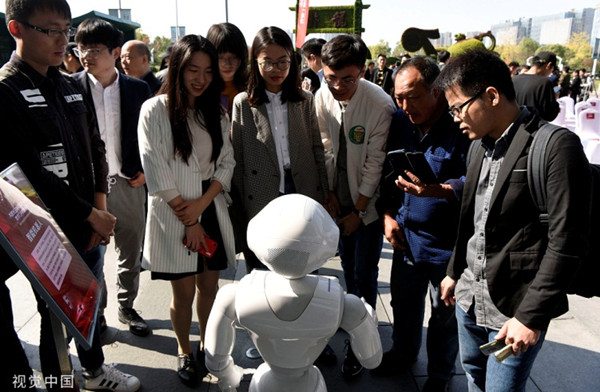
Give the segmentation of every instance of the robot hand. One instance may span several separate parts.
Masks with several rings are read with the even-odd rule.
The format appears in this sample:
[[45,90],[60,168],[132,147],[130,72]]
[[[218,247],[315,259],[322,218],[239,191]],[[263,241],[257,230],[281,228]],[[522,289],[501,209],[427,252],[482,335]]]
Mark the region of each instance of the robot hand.
[[229,367],[223,376],[224,377],[219,377],[218,385],[220,392],[235,392],[239,386],[244,373],[244,369],[236,365],[232,365],[234,366]]

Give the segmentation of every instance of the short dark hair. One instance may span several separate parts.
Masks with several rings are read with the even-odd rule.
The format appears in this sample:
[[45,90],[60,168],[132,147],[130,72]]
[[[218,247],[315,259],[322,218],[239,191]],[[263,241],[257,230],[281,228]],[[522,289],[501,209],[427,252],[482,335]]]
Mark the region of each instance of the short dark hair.
[[450,57],[450,52],[449,52],[446,50],[440,50],[438,53],[438,61],[443,62],[445,63]]
[[270,45],[276,45],[280,46],[286,51],[290,58],[290,65],[289,72],[282,85],[282,89],[281,102],[296,102],[304,100],[301,87],[298,62],[292,42],[288,34],[279,27],[272,26],[262,28],[255,37],[251,49],[250,75],[248,83],[248,101],[251,106],[258,106],[269,101],[266,92],[266,87],[265,82],[260,73],[257,57],[260,53]]
[[538,67],[543,67],[548,63],[550,63],[556,66],[557,58],[555,54],[551,52],[547,51],[542,51],[537,54],[532,60],[532,65]]
[[23,22],[28,22],[31,16],[37,11],[53,11],[63,16],[70,21],[71,19],[71,13],[70,8],[66,0],[47,0],[43,1],[37,0],[6,0],[5,5],[5,21],[7,25],[12,20]]
[[493,51],[479,49],[466,51],[445,66],[436,80],[433,86],[445,90],[454,86],[458,86],[463,94],[468,96],[472,96],[478,94],[482,90],[488,87],[494,87],[509,100],[515,100],[515,92],[511,77],[510,70],[504,61]]
[[436,64],[434,60],[429,57],[425,56],[416,56],[409,59],[400,65],[397,71],[398,73],[407,68],[412,67],[416,69],[421,75],[422,79],[429,88],[433,87],[434,83],[436,79],[440,73],[440,67]]
[[248,47],[243,34],[238,27],[230,23],[222,23],[218,24],[213,24],[208,30],[206,38],[213,44],[216,49],[218,54],[231,53],[240,59],[240,64],[234,75],[234,83],[241,92],[246,89],[248,77]]
[[519,62],[515,61],[512,61],[508,63],[509,68],[510,67],[512,66],[514,67],[518,67],[520,66]]
[[77,57],[74,52],[74,48],[78,47],[77,46],[77,44],[73,42],[69,42],[65,48],[64,56],[65,54],[65,56],[69,54],[74,56]]
[[302,46],[301,51],[303,56],[308,58],[311,54],[316,56],[321,57],[322,48],[326,41],[325,39],[319,38],[313,38],[306,41]]
[[362,39],[357,35],[342,34],[335,37],[326,43],[322,49],[322,62],[328,67],[334,70],[339,70],[348,66],[356,66],[361,69],[363,68],[367,58],[368,49]]
[[377,58],[382,57],[387,59],[387,56],[384,54],[379,54],[377,57]]
[[98,44],[104,44],[111,50],[122,46],[123,42],[123,32],[107,21],[97,18],[88,18],[81,22],[77,28],[76,34],[74,39],[77,44],[87,45]]

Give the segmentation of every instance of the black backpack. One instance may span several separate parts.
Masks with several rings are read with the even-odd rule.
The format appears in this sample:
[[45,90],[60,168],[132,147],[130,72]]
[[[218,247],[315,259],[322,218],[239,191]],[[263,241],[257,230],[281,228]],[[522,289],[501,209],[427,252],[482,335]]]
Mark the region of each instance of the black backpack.
[[[566,292],[589,298],[600,295],[600,284],[597,283],[600,275],[600,165],[590,164],[591,178],[591,204],[589,216],[591,220],[590,231],[590,248],[588,253],[583,259],[576,275]],[[544,123],[534,136],[528,156],[527,167],[528,184],[533,199],[537,206],[540,213],[540,222],[547,225],[548,217],[546,205],[546,151],[550,140],[556,132],[571,132],[571,130],[548,123]],[[467,166],[480,144],[481,140],[475,140],[470,147],[467,158]]]

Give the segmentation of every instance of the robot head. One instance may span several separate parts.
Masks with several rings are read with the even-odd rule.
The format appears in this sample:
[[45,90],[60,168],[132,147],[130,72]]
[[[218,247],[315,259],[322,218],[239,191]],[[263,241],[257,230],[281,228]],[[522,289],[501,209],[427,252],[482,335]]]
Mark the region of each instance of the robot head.
[[339,229],[325,209],[316,201],[306,196],[298,194],[290,194],[276,198],[261,210],[249,223],[247,230],[247,241],[250,248],[263,263],[272,271],[289,279],[300,278],[317,269],[323,265],[327,259],[334,256],[338,245]]

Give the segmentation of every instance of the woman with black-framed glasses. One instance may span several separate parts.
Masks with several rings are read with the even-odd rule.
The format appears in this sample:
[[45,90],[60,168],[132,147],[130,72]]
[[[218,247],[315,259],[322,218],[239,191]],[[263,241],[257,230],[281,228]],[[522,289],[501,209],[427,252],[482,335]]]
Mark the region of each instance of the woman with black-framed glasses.
[[290,37],[279,27],[265,27],[258,32],[253,42],[250,55],[250,74],[247,92],[239,94],[234,101],[232,116],[232,141],[236,163],[232,184],[232,195],[234,199],[234,211],[243,218],[239,229],[241,242],[239,251],[243,251],[248,272],[255,268],[267,269],[245,245],[246,226],[249,220],[271,201],[281,195],[291,193],[301,193],[323,204],[328,194],[327,174],[325,169],[324,150],[316,118],[312,94],[300,87],[299,67]]

